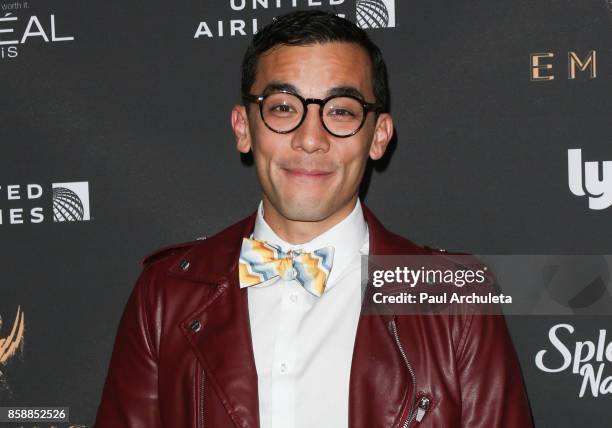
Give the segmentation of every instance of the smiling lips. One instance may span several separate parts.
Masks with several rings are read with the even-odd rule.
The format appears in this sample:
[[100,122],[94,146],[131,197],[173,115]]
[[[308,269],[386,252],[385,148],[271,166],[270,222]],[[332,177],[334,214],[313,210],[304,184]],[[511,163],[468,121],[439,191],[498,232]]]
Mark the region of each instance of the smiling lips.
[[293,177],[300,178],[322,179],[330,176],[334,172],[329,171],[313,169],[291,168],[282,168],[287,174]]

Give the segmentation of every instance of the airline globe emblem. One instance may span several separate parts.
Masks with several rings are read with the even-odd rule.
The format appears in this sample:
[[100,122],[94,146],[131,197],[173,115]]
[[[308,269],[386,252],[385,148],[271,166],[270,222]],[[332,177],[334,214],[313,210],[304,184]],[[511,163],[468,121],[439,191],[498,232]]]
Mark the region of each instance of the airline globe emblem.
[[82,221],[84,216],[84,208],[81,200],[76,193],[69,189],[61,187],[53,188],[52,206],[53,206],[54,221],[62,222],[65,221]]
[[357,15],[357,23],[360,28],[386,28],[389,23],[389,13],[386,6],[382,0],[358,0],[356,4]]

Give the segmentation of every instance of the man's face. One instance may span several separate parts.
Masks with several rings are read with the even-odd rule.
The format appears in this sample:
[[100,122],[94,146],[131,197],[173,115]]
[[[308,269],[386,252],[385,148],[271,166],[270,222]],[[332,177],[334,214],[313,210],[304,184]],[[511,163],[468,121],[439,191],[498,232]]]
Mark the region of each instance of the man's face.
[[[353,206],[365,168],[368,156],[376,160],[383,155],[392,134],[393,126],[389,114],[381,114],[376,121],[374,113],[369,113],[361,130],[348,138],[335,137],[324,129],[319,116],[319,105],[310,104],[304,121],[299,128],[289,134],[279,134],[267,128],[260,116],[258,104],[253,103],[247,106],[248,114],[243,106],[235,106],[232,115],[232,124],[237,141],[238,150],[245,153],[252,150],[265,202],[288,220],[312,222],[324,220],[336,213]],[[250,93],[258,95],[269,92],[271,88],[291,87],[304,98],[325,98],[340,89],[349,90],[369,103],[375,102],[372,84],[370,60],[365,50],[356,44],[346,43],[325,43],[305,46],[277,46],[260,56],[255,80]]]

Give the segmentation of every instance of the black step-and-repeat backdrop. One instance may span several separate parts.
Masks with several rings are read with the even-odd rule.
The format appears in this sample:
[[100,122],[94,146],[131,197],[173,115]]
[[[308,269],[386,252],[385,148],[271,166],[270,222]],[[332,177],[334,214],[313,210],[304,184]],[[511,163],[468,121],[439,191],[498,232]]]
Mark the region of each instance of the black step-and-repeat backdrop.
[[[139,258],[157,247],[210,234],[254,211],[260,197],[253,166],[237,155],[229,125],[229,109],[239,100],[240,60],[252,34],[275,16],[295,9],[325,8],[354,20],[380,45],[388,63],[397,136],[391,153],[372,173],[365,201],[390,228],[422,244],[477,254],[611,254],[612,248],[612,4],[609,0],[426,1],[372,0],[257,0],[89,2],[69,0],[0,0],[0,405],[70,407],[70,425],[92,427],[120,314],[139,270]],[[537,427],[608,427],[612,422],[612,318],[569,311],[567,315],[508,316],[508,321],[521,363]]]

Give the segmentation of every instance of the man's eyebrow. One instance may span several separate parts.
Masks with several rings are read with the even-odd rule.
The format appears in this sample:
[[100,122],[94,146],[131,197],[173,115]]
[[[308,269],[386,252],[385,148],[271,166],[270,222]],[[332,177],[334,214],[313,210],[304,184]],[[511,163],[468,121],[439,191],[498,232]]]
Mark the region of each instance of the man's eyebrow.
[[365,100],[364,96],[359,90],[354,87],[350,86],[341,86],[335,87],[327,91],[327,96],[352,96],[357,98],[361,100]]
[[[326,97],[337,96],[352,96],[365,101],[365,98],[361,92],[357,88],[350,86],[339,86],[329,89],[326,93]],[[281,91],[286,91],[297,94],[300,94],[300,92],[295,85],[289,83],[281,82],[270,82],[266,86],[262,92],[262,95],[266,95],[270,93]]]
[[262,93],[264,95],[275,92],[282,91],[286,91],[298,94],[299,92],[297,88],[293,85],[288,83],[280,82],[272,82],[267,84]]

